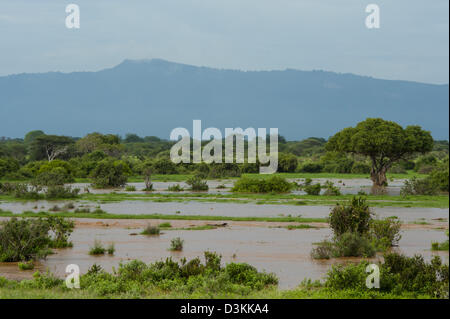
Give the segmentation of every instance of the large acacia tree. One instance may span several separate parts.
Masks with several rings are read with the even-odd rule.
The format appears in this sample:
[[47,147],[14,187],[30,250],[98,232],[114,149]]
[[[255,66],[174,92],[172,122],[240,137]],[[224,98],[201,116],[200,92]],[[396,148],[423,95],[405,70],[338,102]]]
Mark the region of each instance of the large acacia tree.
[[372,163],[371,172],[371,177],[374,186],[383,186],[387,185],[386,173],[393,164],[401,159],[405,159],[416,153],[425,153],[431,151],[433,146],[433,139],[430,132],[422,130],[420,126],[408,126],[405,128],[394,122],[390,121],[386,121],[380,118],[369,118],[364,121],[359,123],[354,127],[346,128],[332,136],[326,145],[326,150],[364,155],[370,158]]

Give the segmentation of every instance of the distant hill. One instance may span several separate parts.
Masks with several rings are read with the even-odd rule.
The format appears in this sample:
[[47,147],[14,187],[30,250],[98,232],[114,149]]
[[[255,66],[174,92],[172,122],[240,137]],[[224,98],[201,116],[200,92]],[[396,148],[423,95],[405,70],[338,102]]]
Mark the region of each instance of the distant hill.
[[368,117],[381,117],[404,125],[417,124],[430,131],[436,139],[449,139],[449,86],[376,79],[369,77],[321,71],[280,70],[276,71],[248,71],[226,70],[180,64],[157,59],[140,61],[126,60],[115,67],[96,72],[21,74],[0,77],[0,136],[21,137],[30,130],[41,129],[48,133],[82,136],[89,132],[116,133],[136,133],[142,136],[153,135],[168,139],[171,130],[176,127],[187,127],[192,133],[192,119],[202,119],[203,128],[214,126],[224,131],[225,127],[278,127],[280,134],[291,140],[314,136],[328,137],[344,127],[351,126]]

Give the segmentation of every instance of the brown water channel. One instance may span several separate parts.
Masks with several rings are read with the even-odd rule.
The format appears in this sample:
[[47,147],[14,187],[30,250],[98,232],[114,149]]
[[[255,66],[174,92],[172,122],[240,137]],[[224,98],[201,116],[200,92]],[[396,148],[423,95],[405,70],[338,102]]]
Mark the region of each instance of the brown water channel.
[[[183,257],[190,258],[203,255],[204,250],[215,251],[223,255],[223,262],[246,262],[262,270],[275,273],[280,279],[279,287],[283,289],[293,288],[306,278],[321,279],[333,263],[342,263],[356,261],[355,259],[345,259],[322,261],[313,260],[309,255],[314,243],[322,240],[330,235],[330,229],[326,228],[289,230],[282,228],[273,228],[274,223],[228,222],[228,226],[210,230],[164,230],[160,236],[137,235],[148,222],[141,220],[97,220],[79,219],[75,230],[71,237],[74,244],[73,248],[57,250],[57,253],[38,263],[34,271],[19,271],[16,263],[0,263],[0,276],[17,279],[30,277],[36,269],[43,271],[47,268],[60,277],[64,277],[65,267],[69,264],[78,264],[83,274],[95,262],[110,271],[120,263],[135,259],[151,262],[171,257],[177,260]],[[399,250],[408,255],[420,254],[429,260],[433,254],[440,254],[448,263],[448,252],[430,252],[431,241],[445,241],[444,230],[428,229],[415,225],[409,229],[403,229]],[[91,256],[87,253],[96,239],[107,245],[114,242],[116,250],[114,257],[106,255],[99,257]],[[168,252],[171,238],[180,237],[185,241],[183,252]],[[173,227],[184,227],[208,223],[201,221],[171,221]],[[150,221],[155,225],[159,221]]]

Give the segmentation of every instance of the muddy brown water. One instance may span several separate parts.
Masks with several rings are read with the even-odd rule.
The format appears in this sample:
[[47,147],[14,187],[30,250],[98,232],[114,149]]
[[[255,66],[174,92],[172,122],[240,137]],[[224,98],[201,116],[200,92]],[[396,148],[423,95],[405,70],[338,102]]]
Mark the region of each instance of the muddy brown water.
[[[100,265],[108,271],[112,271],[113,267],[117,268],[120,262],[138,259],[148,263],[171,257],[176,260],[185,257],[189,259],[202,255],[206,250],[219,252],[223,257],[223,263],[233,262],[246,262],[262,270],[275,273],[280,281],[278,286],[282,289],[295,288],[304,278],[322,279],[333,263],[357,262],[356,258],[319,261],[311,259],[310,252],[314,244],[332,235],[329,228],[289,230],[281,228],[269,228],[273,223],[249,223],[247,227],[243,222],[212,230],[164,230],[160,236],[131,235],[141,232],[144,221],[79,220],[82,224],[78,224],[71,238],[74,244],[73,248],[56,250],[57,253],[38,263],[34,271],[19,271],[16,263],[0,263],[0,276],[16,279],[29,278],[36,269],[42,271],[48,269],[59,277],[64,278],[65,267],[69,264],[77,264],[83,274],[95,263]],[[408,255],[421,254],[428,260],[435,254],[441,255],[448,263],[448,252],[430,252],[431,241],[444,241],[445,236],[443,231],[424,229],[403,229],[399,250]],[[115,255],[97,257],[88,255],[89,248],[93,245],[94,240],[100,240],[105,246],[113,242],[116,249]],[[179,236],[185,241],[183,252],[172,252],[168,250],[171,239]],[[174,227],[194,225],[206,222],[172,221]]]

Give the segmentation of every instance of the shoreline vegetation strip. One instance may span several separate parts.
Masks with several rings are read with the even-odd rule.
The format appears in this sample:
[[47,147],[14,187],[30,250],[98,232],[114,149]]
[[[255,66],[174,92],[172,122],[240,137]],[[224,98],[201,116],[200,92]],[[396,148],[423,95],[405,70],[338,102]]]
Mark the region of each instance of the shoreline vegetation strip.
[[[215,203],[230,203],[268,205],[291,205],[314,206],[332,206],[339,203],[347,201],[356,195],[325,196],[321,195],[316,196],[310,195],[280,194],[256,194],[242,193],[222,194],[200,193],[157,193],[135,194],[120,192],[114,192],[106,194],[81,194],[77,199],[66,199],[65,201],[85,200],[95,202],[106,203],[110,202],[135,201],[172,202],[187,202],[191,201]],[[449,195],[434,195],[430,196],[424,195],[394,196],[388,195],[366,195],[367,201],[372,207],[403,207],[407,208],[411,207],[436,208],[449,208]],[[11,202],[31,202],[36,200],[16,198],[10,195],[0,195],[0,201]],[[56,199],[55,202],[64,199]]]
[[244,221],[267,222],[280,222],[319,223],[326,222],[326,218],[314,218],[292,217],[240,217],[222,216],[200,215],[188,215],[166,214],[142,214],[138,215],[130,214],[120,214],[98,213],[86,213],[64,212],[57,212],[53,213],[43,212],[34,212],[28,211],[18,214],[13,213],[9,211],[4,211],[0,209],[0,217],[38,217],[55,216],[71,218],[81,218],[104,219],[150,219],[173,220],[194,220],[217,221]]

